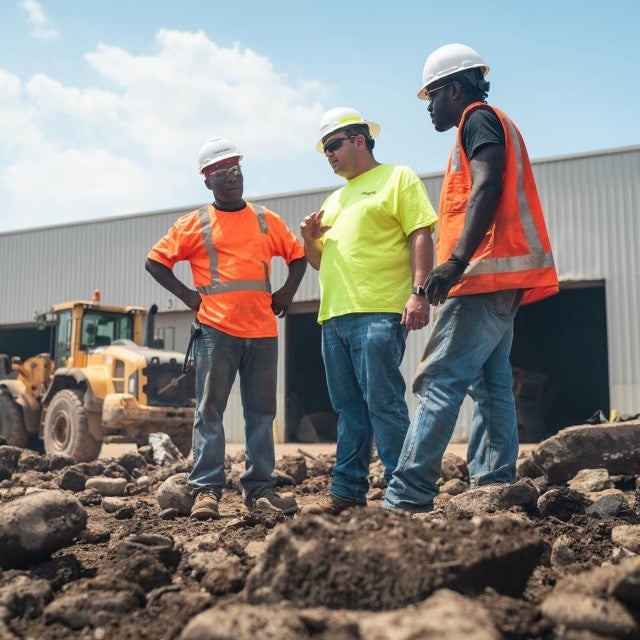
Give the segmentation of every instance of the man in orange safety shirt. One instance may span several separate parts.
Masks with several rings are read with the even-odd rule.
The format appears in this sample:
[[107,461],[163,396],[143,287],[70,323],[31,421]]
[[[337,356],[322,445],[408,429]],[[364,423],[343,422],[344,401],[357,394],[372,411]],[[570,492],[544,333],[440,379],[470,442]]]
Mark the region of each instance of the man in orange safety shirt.
[[[196,404],[193,429],[193,468],[188,477],[188,485],[195,497],[190,517],[198,519],[220,518],[218,505],[226,482],[224,469],[225,443],[223,416],[234,380],[239,373],[241,398],[245,419],[246,468],[240,479],[245,503],[249,510],[262,509],[292,515],[298,508],[294,495],[275,492],[273,425],[276,413],[277,345],[277,318],[285,316],[304,274],[307,264],[302,244],[277,214],[263,207],[246,202],[243,198],[242,154],[227,138],[208,139],[200,149],[198,166],[206,187],[213,192],[214,202],[180,218],[149,252],[145,265],[148,272],[163,286],[196,312],[200,330],[193,343],[196,375]],[[272,293],[270,281],[271,259],[278,255],[288,264],[288,275],[282,287]],[[195,289],[190,288],[176,277],[172,268],[180,261],[189,261]]]

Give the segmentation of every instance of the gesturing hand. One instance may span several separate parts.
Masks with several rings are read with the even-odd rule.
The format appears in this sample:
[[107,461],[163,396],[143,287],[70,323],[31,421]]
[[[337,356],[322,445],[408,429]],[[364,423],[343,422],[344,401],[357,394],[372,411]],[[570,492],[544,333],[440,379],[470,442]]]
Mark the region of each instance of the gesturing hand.
[[332,227],[327,225],[322,225],[322,219],[324,212],[323,210],[311,213],[304,218],[300,225],[301,234],[304,240],[308,242],[319,239]]

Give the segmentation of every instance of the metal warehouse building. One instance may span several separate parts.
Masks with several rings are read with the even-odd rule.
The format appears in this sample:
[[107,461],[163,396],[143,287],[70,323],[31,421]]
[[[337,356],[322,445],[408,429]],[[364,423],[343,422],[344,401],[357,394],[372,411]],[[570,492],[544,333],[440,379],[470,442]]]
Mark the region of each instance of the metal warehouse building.
[[[640,145],[532,162],[547,220],[561,284],[560,295],[521,309],[517,317],[512,355],[514,382],[523,439],[538,440],[567,425],[581,423],[597,410],[622,414],[640,412],[640,268],[636,253],[640,243]],[[158,306],[156,333],[168,349],[185,350],[193,314],[143,270],[146,253],[179,216],[201,205],[190,207],[0,234],[0,271],[3,280],[0,301],[0,352],[24,358],[49,350],[51,327],[36,329],[35,317],[56,303],[74,299],[90,299],[96,288],[101,292],[103,302],[118,305]],[[287,318],[280,321],[280,356],[278,374],[278,435],[281,441],[305,441],[311,437],[330,438],[335,424],[327,393],[320,348],[320,329],[316,321],[319,293],[317,273],[309,267]],[[304,215],[317,209],[333,188],[248,199],[274,209],[295,231]],[[243,441],[242,412],[236,383],[225,418],[228,441]],[[429,330],[410,333],[403,368],[409,386]],[[438,203],[442,174],[422,175],[434,205]],[[464,440],[470,418],[470,404],[464,404],[455,434]],[[272,282],[274,290],[284,281],[286,266],[274,260]],[[187,266],[177,265],[178,276],[192,282]],[[411,413],[416,400],[407,393]]]

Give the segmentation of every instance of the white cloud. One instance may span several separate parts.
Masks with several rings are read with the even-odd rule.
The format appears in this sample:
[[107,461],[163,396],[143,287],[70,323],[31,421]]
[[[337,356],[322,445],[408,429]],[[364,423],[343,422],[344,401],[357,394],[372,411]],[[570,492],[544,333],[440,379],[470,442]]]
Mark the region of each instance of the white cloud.
[[41,40],[56,40],[59,36],[59,32],[48,24],[49,22],[40,4],[34,0],[22,0],[20,4],[27,13],[29,22],[31,26],[31,30],[30,34],[35,38]]
[[34,122],[37,110],[25,99],[23,85],[18,77],[0,68],[0,170],[4,169],[11,160],[22,155],[24,151],[40,141],[40,136]]
[[196,33],[161,30],[157,35],[158,53],[154,56],[135,56],[119,48],[100,45],[95,52],[85,56],[92,67],[122,89],[121,104],[131,128],[129,134],[146,146],[150,154],[159,158],[178,149],[194,151],[210,135],[223,134],[256,157],[265,157],[272,152],[275,139],[286,142],[289,150],[309,149],[310,141],[298,133],[315,131],[322,110],[316,96],[323,93],[322,87],[315,83],[288,84],[273,68],[269,60],[246,48],[221,48],[201,31]]
[[153,176],[126,158],[118,157],[102,149],[58,149],[50,147],[45,143],[40,147],[38,168],[31,159],[17,161],[9,168],[4,176],[8,184],[21,187],[13,190],[12,201],[15,211],[23,212],[13,218],[13,228],[53,225],[58,221],[52,218],[52,212],[62,215],[71,213],[71,218],[80,220],[108,216],[107,212],[122,209],[132,205],[141,211],[145,209],[145,203],[154,197],[154,187]]
[[[164,30],[157,32],[155,53],[139,56],[117,47],[102,44],[84,57],[97,75],[94,88],[70,87],[42,73],[23,81],[0,67],[0,231],[12,229],[189,205],[208,198],[197,175],[196,154],[203,141],[214,134],[231,138],[244,153],[247,166],[287,161],[314,148],[315,133],[323,109],[318,98],[327,90],[313,82],[290,82],[275,70],[269,60],[240,45],[223,49],[201,32],[194,33]],[[34,199],[43,205],[34,209]]]

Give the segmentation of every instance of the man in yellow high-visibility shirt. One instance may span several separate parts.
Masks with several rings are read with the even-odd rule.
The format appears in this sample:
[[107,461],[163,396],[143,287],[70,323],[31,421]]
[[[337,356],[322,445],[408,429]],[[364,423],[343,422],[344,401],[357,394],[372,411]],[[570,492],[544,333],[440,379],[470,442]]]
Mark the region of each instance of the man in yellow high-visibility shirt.
[[317,149],[324,154],[335,174],[347,180],[346,184],[328,197],[320,210],[307,216],[300,226],[310,266],[319,270],[321,296],[318,320],[322,325],[322,350],[331,402],[338,415],[336,461],[328,494],[314,505],[304,506],[307,511],[336,513],[348,507],[366,504],[369,468],[374,439],[387,481],[395,468],[409,423],[404,380],[400,370],[408,331],[423,329],[429,322],[429,308],[422,285],[433,265],[432,231],[437,218],[424,185],[418,176],[408,167],[380,163],[374,158],[373,149],[380,128],[377,123],[365,120],[359,112],[349,107],[338,107],[324,113]]

